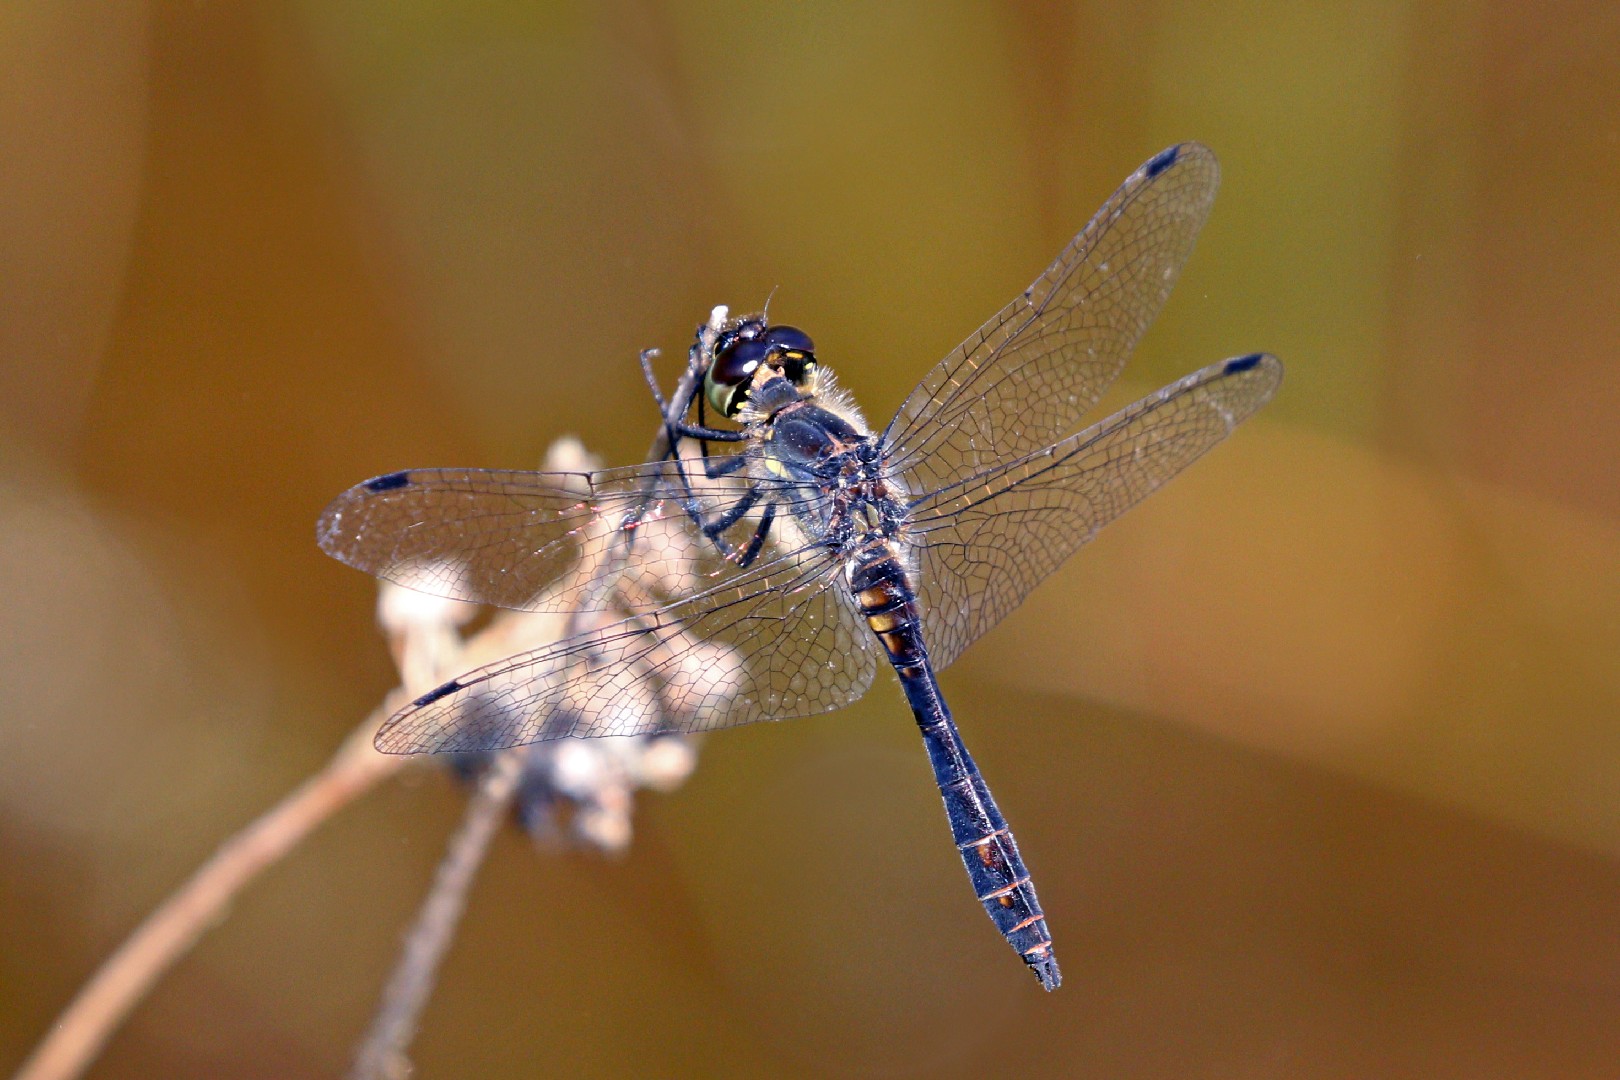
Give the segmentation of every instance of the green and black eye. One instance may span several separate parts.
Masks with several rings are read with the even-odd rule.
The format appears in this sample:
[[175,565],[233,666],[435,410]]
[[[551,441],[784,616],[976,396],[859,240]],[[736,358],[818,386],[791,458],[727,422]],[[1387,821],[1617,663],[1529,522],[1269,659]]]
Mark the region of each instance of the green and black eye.
[[705,379],[705,391],[708,401],[725,416],[735,416],[747,400],[753,377],[762,362],[778,369],[796,386],[802,385],[815,365],[813,341],[802,331],[790,326],[761,327],[756,323],[745,327],[729,340],[723,339]]
[[769,347],[762,338],[738,336],[718,350],[705,379],[705,391],[710,403],[725,416],[733,416],[742,407],[755,372],[768,355]]

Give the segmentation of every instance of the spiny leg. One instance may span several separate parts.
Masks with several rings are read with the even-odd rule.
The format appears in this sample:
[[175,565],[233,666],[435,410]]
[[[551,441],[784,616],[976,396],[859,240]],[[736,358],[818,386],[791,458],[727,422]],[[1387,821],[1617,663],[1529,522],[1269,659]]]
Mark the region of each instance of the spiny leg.
[[779,505],[773,501],[768,503],[761,517],[759,525],[738,562],[739,567],[744,568],[751,566],[759,554],[772,526]]
[[758,524],[746,544],[740,547],[725,540],[721,534],[741,520],[759,504],[763,496],[759,487],[753,487],[728,510],[705,522],[695,504],[683,507],[722,556],[745,568],[755,561],[769,536],[779,504],[774,500],[766,501]]
[[[763,548],[776,514],[775,502],[766,504],[759,525],[742,549],[725,541],[720,534],[734,525],[759,503],[762,493],[757,487],[749,489],[731,508],[705,523],[679,448],[681,438],[698,439],[705,477],[711,480],[734,474],[748,463],[745,453],[737,453],[721,458],[710,457],[708,441],[739,442],[747,440],[747,433],[714,428],[707,425],[700,379],[692,379],[677,403],[664,398],[651,362],[659,354],[655,348],[640,352],[640,365],[661,417],[666,433],[665,460],[673,460],[680,489],[676,502],[723,556],[745,567],[752,564]],[[689,351],[689,370],[704,370],[712,360],[701,326]],[[697,424],[689,424],[674,417],[685,417],[696,402]],[[625,528],[634,528],[635,521],[627,518]]]

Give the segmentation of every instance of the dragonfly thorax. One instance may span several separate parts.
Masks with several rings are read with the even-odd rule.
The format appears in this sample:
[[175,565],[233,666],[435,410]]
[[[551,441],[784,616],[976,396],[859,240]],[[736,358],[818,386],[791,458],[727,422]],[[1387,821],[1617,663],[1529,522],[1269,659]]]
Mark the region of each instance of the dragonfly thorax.
[[780,410],[765,424],[762,444],[766,453],[796,472],[805,471],[819,480],[828,480],[862,466],[858,450],[867,437],[841,417],[813,402],[801,399]]

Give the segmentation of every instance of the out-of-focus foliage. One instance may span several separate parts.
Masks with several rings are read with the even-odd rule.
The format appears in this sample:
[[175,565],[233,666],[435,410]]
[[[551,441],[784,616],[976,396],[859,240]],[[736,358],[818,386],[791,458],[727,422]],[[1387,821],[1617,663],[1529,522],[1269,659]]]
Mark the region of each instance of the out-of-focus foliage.
[[[844,714],[716,736],[686,789],[642,806],[628,860],[537,859],[516,834],[497,847],[416,1049],[423,1075],[946,1075],[1607,1076],[1620,1050],[1620,722],[1620,198],[1620,17],[1607,5],[1349,4],[610,4],[14,3],[0,10],[0,650],[6,659],[0,715],[0,1071],[20,1057],[102,954],[215,843],[304,776],[392,681],[371,617],[373,584],[315,550],[311,523],[326,499],[368,474],[426,464],[527,467],[568,431],[613,463],[641,454],[656,421],[634,355],[657,344],[672,378],[695,326],[717,302],[802,325],[872,417],[885,417],[928,366],[1025,285],[1131,169],[1170,142],[1197,137],[1221,154],[1225,181],[1210,227],[1116,402],[1221,357],[1266,348],[1289,365],[1280,399],[1222,448],[1101,538],[945,676],[960,722],[1038,877],[1068,983],[1042,996],[966,898],[915,732],[891,685]],[[284,1076],[339,1072],[463,796],[427,771],[376,796],[259,885],[112,1044],[104,1075]]]

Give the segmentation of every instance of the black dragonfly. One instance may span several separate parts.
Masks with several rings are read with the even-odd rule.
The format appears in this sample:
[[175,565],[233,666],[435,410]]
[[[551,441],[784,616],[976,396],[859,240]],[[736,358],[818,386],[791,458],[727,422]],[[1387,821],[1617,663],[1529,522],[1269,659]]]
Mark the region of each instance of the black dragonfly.
[[[1136,170],[1042,276],[930,371],[883,430],[872,432],[800,330],[754,317],[727,322],[708,337],[705,378],[666,412],[666,457],[640,466],[578,474],[456,469],[417,469],[380,476],[343,493],[319,519],[319,546],[342,561],[416,590],[520,610],[595,613],[556,641],[458,676],[422,696],[383,724],[375,745],[388,753],[486,751],[549,739],[698,731],[835,710],[864,695],[883,655],[893,667],[922,732],[956,844],[978,900],[1048,991],[1061,980],[1044,914],[1012,833],[962,741],[935,677],[1096,532],[1222,440],[1275,394],[1283,371],[1276,357],[1256,353],[1205,367],[1083,431],[1078,422],[1110,385],[1169,293],[1211,208],[1220,173],[1210,150],[1192,142],[1165,150]],[[741,430],[705,423],[705,400]],[[708,454],[710,441],[735,444],[731,452]]]

